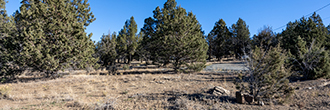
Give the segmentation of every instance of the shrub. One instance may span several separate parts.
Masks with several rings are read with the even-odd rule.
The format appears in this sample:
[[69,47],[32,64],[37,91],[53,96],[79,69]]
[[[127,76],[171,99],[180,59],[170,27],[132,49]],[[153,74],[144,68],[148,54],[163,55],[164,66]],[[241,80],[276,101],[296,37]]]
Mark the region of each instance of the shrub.
[[[267,51],[261,47],[257,47],[253,50],[251,55],[249,59],[247,59],[247,65],[248,71],[240,75],[237,84],[237,88],[242,92],[246,92],[254,96],[254,99],[258,101],[263,101],[271,103],[283,103],[293,94],[294,90],[293,88],[289,86],[289,82],[288,77],[291,75],[290,68],[284,64],[287,59],[286,53],[279,46],[272,47]],[[249,83],[246,85],[243,83],[245,82]]]
[[123,64],[123,70],[128,70],[130,68],[129,65],[125,64],[124,66]]
[[304,79],[309,79],[326,78],[330,78],[330,60],[328,52],[328,50],[326,50],[322,47],[320,45],[314,44],[315,40],[311,43],[309,47],[305,47],[306,43],[304,40],[299,37],[298,36],[298,40],[297,49],[299,54],[296,56],[292,56],[291,60],[292,60],[293,63],[292,63],[296,72],[303,76]]
[[206,67],[205,62],[201,62],[203,63],[192,63],[188,65],[189,64],[185,65],[188,67],[188,70],[191,70],[195,72],[198,72],[202,70]]

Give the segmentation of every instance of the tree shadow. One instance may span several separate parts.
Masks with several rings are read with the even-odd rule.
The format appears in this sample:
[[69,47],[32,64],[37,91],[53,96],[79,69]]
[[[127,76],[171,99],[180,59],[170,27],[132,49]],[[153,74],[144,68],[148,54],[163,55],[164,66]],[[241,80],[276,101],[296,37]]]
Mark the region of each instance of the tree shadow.
[[234,97],[230,96],[217,96],[213,94],[212,95],[212,90],[211,90],[204,92],[200,93],[196,93],[188,94],[182,91],[165,91],[161,93],[152,93],[136,96],[135,94],[135,98],[136,98],[139,100],[147,99],[148,100],[166,100],[167,102],[168,103],[163,105],[164,109],[178,109],[177,107],[179,102],[183,100],[188,101],[192,101],[199,104],[206,105],[222,103],[226,102],[227,103],[236,103],[236,99]]

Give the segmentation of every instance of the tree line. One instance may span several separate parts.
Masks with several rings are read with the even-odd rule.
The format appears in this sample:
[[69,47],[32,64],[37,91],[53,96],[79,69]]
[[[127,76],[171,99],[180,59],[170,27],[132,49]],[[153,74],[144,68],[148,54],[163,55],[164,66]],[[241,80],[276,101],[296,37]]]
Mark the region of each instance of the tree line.
[[61,70],[69,68],[93,70],[101,66],[107,67],[113,65],[117,62],[130,63],[134,59],[148,61],[152,61],[162,66],[172,64],[175,71],[199,71],[205,67],[206,60],[215,57],[219,60],[225,57],[234,57],[238,59],[247,58],[257,60],[256,52],[267,53],[274,50],[281,50],[281,53],[276,53],[272,58],[278,55],[285,55],[285,57],[279,59],[297,75],[302,75],[306,78],[313,79],[321,77],[329,77],[330,66],[329,63],[329,55],[330,39],[329,34],[330,26],[325,26],[322,22],[321,17],[315,13],[310,17],[302,17],[301,19],[288,23],[286,28],[280,33],[274,33],[270,27],[265,27],[251,38],[248,25],[243,19],[239,18],[237,22],[228,27],[223,19],[216,22],[212,30],[206,36],[202,30],[201,25],[194,14],[177,5],[176,0],[168,0],[163,6],[163,8],[157,7],[153,11],[153,16],[145,19],[144,24],[138,33],[137,25],[133,16],[125,22],[123,28],[117,33],[110,33],[101,36],[101,40],[95,44],[91,39],[92,33],[89,34],[85,32],[87,26],[96,20],[92,12],[87,0],[22,0],[20,8],[12,16],[7,15],[5,8],[6,0],[0,0],[0,7],[1,11],[0,20],[1,32],[0,41],[0,72],[1,80],[13,79],[24,70],[28,69],[43,72],[50,76]]

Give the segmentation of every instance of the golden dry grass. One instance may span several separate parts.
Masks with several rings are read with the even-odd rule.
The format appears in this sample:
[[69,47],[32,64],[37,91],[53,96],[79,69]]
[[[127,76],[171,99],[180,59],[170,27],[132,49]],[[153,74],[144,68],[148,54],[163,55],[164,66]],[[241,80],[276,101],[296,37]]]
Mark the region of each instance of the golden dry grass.
[[9,88],[7,95],[8,97],[4,99],[0,99],[0,108],[9,109],[70,109],[74,108],[79,109],[86,108],[91,109],[107,105],[117,109],[144,109],[155,108],[162,109],[172,105],[167,100],[173,96],[166,93],[171,92],[181,94],[194,94],[211,88],[217,85],[227,84],[228,88],[233,88],[233,84],[223,83],[223,78],[217,78],[218,75],[199,75],[195,74],[137,74],[109,76],[105,75],[101,76],[97,75],[71,75],[53,80],[43,81],[32,81],[25,83],[17,83],[0,85],[0,88]]

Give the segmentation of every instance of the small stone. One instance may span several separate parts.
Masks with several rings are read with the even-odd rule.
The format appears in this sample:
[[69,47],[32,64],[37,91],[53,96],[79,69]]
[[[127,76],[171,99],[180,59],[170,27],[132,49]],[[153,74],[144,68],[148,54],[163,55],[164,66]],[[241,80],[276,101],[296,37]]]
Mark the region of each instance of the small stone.
[[325,82],[322,84],[318,86],[321,87],[322,87],[330,85],[330,82]]
[[257,103],[261,106],[264,106],[264,102],[263,101],[259,101],[259,103]]
[[162,78],[165,80],[171,80],[171,77],[165,76]]
[[166,83],[163,81],[156,81],[156,83],[162,84]]

